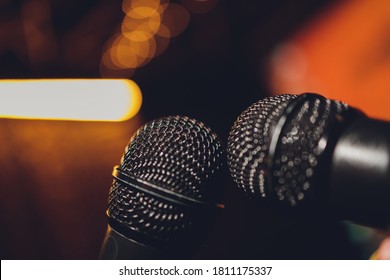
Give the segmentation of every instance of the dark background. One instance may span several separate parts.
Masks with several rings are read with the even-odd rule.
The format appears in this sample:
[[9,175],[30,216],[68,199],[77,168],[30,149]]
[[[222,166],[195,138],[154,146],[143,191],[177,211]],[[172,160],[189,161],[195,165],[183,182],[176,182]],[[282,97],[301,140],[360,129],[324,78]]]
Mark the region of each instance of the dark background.
[[[134,71],[111,71],[109,77],[130,78],[138,84],[143,94],[143,106],[137,117],[121,123],[19,120],[0,119],[0,258],[6,259],[97,259],[107,224],[105,214],[112,167],[117,164],[130,136],[145,121],[161,116],[173,114],[187,115],[202,121],[218,133],[224,142],[232,124],[241,111],[257,100],[269,94],[265,64],[273,47],[332,5],[334,1],[248,1],[220,1],[210,12],[200,14],[192,13],[189,24],[184,32],[171,40],[165,52]],[[0,0],[0,78],[102,78],[100,60],[107,40],[116,33],[124,15],[121,9],[121,1],[81,1],[77,0],[15,1]],[[225,198],[226,210],[219,218],[205,243],[196,254],[196,258],[242,259],[358,259],[363,257],[361,252],[350,240],[343,225],[336,221],[313,220],[308,223],[288,219],[253,201],[248,201],[227,176]],[[44,32],[46,40],[31,53],[31,42],[26,31],[26,21]],[[38,15],[50,10],[50,21]]]

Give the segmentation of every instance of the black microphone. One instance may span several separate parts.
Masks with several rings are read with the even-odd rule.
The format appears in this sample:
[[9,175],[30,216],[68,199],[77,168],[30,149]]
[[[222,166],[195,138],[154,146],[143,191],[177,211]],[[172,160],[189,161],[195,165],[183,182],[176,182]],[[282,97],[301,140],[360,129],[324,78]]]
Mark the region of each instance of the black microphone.
[[136,132],[125,149],[119,165],[114,168],[113,175],[114,179],[109,192],[108,207],[107,214],[109,223],[107,233],[101,249],[100,258],[105,259],[170,259],[189,258],[210,229],[216,214],[224,205],[217,203],[222,191],[218,176],[224,161],[224,150],[216,134],[202,123],[190,118],[182,116],[170,116],[148,122]]
[[390,125],[386,122],[366,117],[362,112],[339,101],[334,101],[313,93],[299,95],[278,95],[266,98],[255,103],[248,108],[238,117],[229,134],[227,152],[228,164],[233,180],[249,196],[263,199],[279,209],[283,209],[298,216],[307,215],[318,219],[320,213],[328,217],[335,217],[378,228],[387,228],[390,224]]

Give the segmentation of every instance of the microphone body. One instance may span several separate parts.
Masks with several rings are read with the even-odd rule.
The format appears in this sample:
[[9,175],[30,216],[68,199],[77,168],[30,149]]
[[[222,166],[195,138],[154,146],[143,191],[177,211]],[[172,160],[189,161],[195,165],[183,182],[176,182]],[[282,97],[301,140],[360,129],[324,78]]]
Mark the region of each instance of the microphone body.
[[390,124],[386,122],[362,117],[354,122],[343,132],[338,140],[333,152],[332,157],[330,175],[330,202],[333,208],[338,210],[341,216],[346,217],[353,221],[357,221],[362,224],[368,225],[381,228],[387,228],[390,224]]
[[221,186],[218,175],[222,166],[223,149],[217,136],[202,123],[188,117],[170,116],[152,121],[147,123],[134,134],[126,148],[119,165],[114,168],[113,175],[113,181],[109,193],[107,214],[108,218],[108,228],[100,253],[100,259],[172,259],[189,258],[211,228],[212,222],[222,205],[217,203],[221,195]]
[[320,214],[331,216],[378,228],[387,228],[390,224],[390,125],[385,122],[368,118],[361,112],[341,102],[330,100],[316,94],[309,93],[297,96],[286,94],[267,98],[252,105],[239,116],[231,130],[228,141],[228,163],[234,182],[250,196],[273,201],[278,207],[300,215],[316,217]]
[[168,253],[158,249],[156,247],[150,246],[140,243],[125,236],[114,229],[108,224],[107,230],[102,246],[100,254],[100,259],[134,259],[135,257],[138,259],[163,259],[170,258]]

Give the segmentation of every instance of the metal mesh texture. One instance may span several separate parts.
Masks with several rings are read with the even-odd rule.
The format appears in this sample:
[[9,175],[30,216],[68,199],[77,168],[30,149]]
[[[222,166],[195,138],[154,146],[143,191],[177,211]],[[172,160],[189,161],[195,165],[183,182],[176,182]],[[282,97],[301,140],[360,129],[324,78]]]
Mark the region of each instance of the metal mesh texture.
[[291,95],[277,95],[258,101],[245,110],[238,118],[233,125],[228,138],[227,155],[228,163],[233,179],[238,186],[247,193],[254,196],[260,196],[264,198],[268,196],[266,185],[267,160],[268,156],[269,146],[275,125],[287,106],[290,100],[294,99],[297,96]]
[[[322,154],[327,144],[327,137],[332,129],[335,122],[348,108],[346,104],[336,101],[332,101],[318,95],[308,94],[299,101],[288,115],[279,135],[272,159],[270,157],[270,145],[273,133],[281,117],[286,114],[285,110],[292,100],[296,99],[297,95],[283,95],[271,97],[257,102],[244,111],[234,125],[230,134],[228,146],[228,162],[234,181],[247,192],[255,196],[267,197],[272,196],[290,206],[296,206],[303,200],[308,193],[313,192],[315,177],[318,172]],[[271,187],[269,191],[269,180],[271,180]]]
[[[203,124],[191,118],[178,116],[170,116],[152,121],[146,124],[135,133],[126,148],[119,167],[125,173],[137,178],[154,184],[159,187],[190,198],[205,202],[209,202],[213,192],[220,189],[207,183],[222,166],[223,149],[220,142],[215,134]],[[113,219],[132,230],[162,242],[169,242],[187,235],[201,218],[200,210],[187,208],[153,195],[134,189],[114,179],[110,190],[108,214]]]

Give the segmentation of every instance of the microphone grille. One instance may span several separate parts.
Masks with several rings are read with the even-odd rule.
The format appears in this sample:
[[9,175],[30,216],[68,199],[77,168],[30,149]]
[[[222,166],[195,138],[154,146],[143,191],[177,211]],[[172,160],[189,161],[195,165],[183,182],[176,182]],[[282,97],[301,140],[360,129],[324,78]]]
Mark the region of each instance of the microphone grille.
[[275,125],[289,103],[289,101],[295,99],[297,95],[291,95],[285,94],[272,96],[258,101],[242,112],[233,125],[228,138],[227,154],[227,158],[231,174],[233,179],[238,186],[240,188],[248,194],[255,196],[267,197],[266,186],[266,173],[269,148]]
[[[136,132],[125,149],[119,167],[122,172],[142,181],[152,184],[176,196],[192,199],[206,204],[212,202],[219,190],[218,186],[212,186],[208,183],[214,175],[222,166],[223,148],[216,134],[202,123],[188,117],[180,116],[168,116],[147,123]],[[146,192],[139,188],[132,188],[115,178],[110,190],[109,199],[108,215],[117,222],[134,232],[161,243],[176,242],[183,237],[195,234],[205,223],[204,209],[196,209],[178,204],[164,198],[164,195],[156,195]]]
[[146,124],[140,129],[134,135],[126,148],[120,164],[121,169],[125,172],[143,180],[154,183],[171,191],[196,199],[202,199],[208,191],[205,187],[204,182],[218,170],[222,163],[222,149],[221,144],[216,135],[210,129],[200,122],[185,116],[170,116],[152,121]]
[[[150,240],[159,244],[171,242],[188,235],[193,223],[193,219],[191,214],[181,207],[150,194],[129,187],[118,180],[114,180],[111,187],[108,200],[109,204],[108,209],[108,216],[122,227],[118,231],[130,238],[138,239],[141,235],[141,240]],[[126,229],[123,233],[121,229]]]
[[252,196],[265,198],[272,197],[285,202],[290,206],[295,206],[299,204],[308,196],[318,197],[318,190],[313,189],[316,176],[320,170],[319,166],[330,134],[337,130],[336,123],[342,121],[343,115],[349,108],[345,103],[330,100],[316,94],[290,95],[285,94],[266,98],[255,103],[241,114],[233,126],[229,136],[227,149],[229,166],[233,179],[239,187]]

